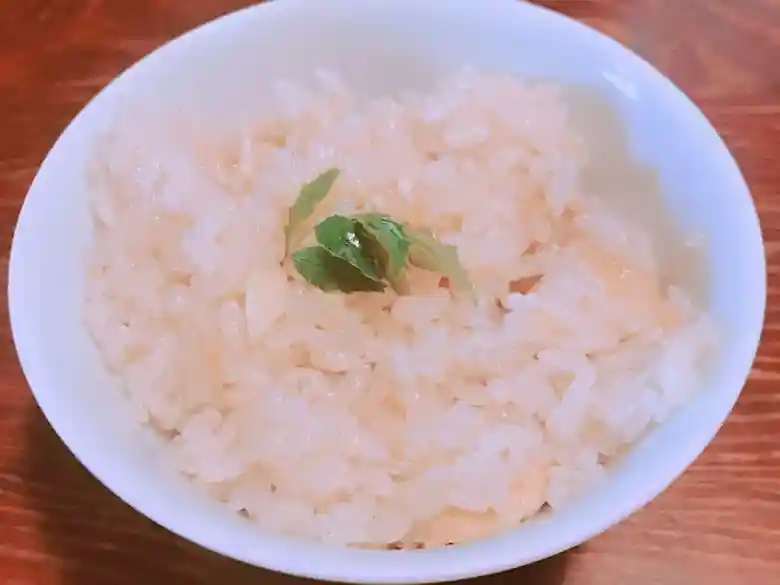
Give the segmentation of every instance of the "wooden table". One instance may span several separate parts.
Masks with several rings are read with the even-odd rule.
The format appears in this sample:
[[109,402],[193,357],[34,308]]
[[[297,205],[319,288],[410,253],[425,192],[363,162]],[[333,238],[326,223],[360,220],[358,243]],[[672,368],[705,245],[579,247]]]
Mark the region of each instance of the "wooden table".
[[[765,338],[751,379],[737,407],[716,441],[675,486],[642,512],[578,549],[542,563],[488,579],[532,585],[767,585],[780,584],[780,262],[780,0],[542,0],[543,4],[582,20],[618,39],[657,65],[696,100],[724,136],[750,181],[763,224],[769,263],[770,291]],[[268,582],[290,585],[296,580],[234,563],[186,543],[149,522],[110,494],[75,461],[39,413],[18,366],[6,320],[2,321],[0,353],[0,585],[254,584]],[[247,0],[0,0],[0,234],[2,238],[2,275],[7,273],[8,252],[16,216],[37,167],[58,134],[85,103],[120,71],[170,38],[217,15],[251,3]]]

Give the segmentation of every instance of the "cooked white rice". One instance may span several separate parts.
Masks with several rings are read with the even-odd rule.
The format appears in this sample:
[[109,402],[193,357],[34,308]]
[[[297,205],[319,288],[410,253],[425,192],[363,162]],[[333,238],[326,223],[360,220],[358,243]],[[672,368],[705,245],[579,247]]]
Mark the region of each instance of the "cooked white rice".
[[[691,396],[714,333],[707,318],[660,278],[649,235],[610,213],[580,189],[579,177],[587,156],[583,140],[572,129],[559,91],[553,86],[465,72],[430,93],[359,104],[333,75],[323,75],[315,91],[281,84],[259,108],[254,124],[236,132],[138,114],[115,128],[96,149],[91,172],[95,238],[87,271],[86,320],[107,365],[121,380],[138,418],[162,433],[177,467],[201,488],[266,529],[338,544],[361,546],[437,546],[503,531],[536,514],[546,504],[560,508],[604,477],[604,465]],[[479,293],[478,305],[453,299],[432,272],[410,272],[411,295],[388,293],[326,294],[305,284],[288,264],[281,268],[286,212],[303,184],[331,166],[343,171],[317,215],[372,209],[434,230],[442,240],[455,245]]]

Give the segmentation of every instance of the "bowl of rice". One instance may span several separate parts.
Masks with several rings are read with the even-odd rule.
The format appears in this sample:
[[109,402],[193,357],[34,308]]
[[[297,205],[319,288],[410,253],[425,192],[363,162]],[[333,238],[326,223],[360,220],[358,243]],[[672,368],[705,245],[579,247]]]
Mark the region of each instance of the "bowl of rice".
[[225,16],[172,41],[123,73],[85,107],[56,142],[30,188],[17,225],[10,259],[9,304],[14,340],[27,380],[45,416],[76,457],[118,497],[171,532],[226,556],[273,570],[327,580],[382,583],[435,582],[499,572],[557,554],[613,526],[663,491],[707,446],[730,412],[750,371],[762,328],[766,290],[763,242],[751,196],[735,161],[706,118],[672,83],[633,53],[591,29],[545,9],[510,0],[328,0],[276,0]]

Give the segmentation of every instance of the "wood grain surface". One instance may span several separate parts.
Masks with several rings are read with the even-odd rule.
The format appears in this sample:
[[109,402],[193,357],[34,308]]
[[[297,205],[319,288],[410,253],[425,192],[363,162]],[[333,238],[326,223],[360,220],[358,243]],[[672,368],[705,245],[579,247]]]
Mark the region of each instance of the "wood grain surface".
[[[753,375],[737,407],[712,446],[678,482],[650,506],[595,540],[557,558],[482,581],[527,583],[531,585],[733,585],[775,585],[780,581],[780,0],[544,0],[539,3],[580,19],[631,47],[667,74],[695,99],[729,143],[751,186],[761,217],[767,245],[770,285],[766,331]],[[290,585],[297,580],[241,565],[196,548],[155,526],[112,496],[76,462],[43,419],[19,370],[6,318],[0,329],[0,585],[255,584],[269,582]],[[0,0],[0,232],[4,278],[13,227],[25,194],[37,167],[59,133],[84,104],[120,71],[167,40],[218,15],[250,3],[245,0]]]

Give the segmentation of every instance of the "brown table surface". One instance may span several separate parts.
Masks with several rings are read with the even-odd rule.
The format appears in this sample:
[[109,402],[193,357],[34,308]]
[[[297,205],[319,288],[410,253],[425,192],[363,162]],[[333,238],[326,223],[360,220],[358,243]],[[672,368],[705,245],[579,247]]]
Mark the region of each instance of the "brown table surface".
[[[629,46],[654,63],[694,98],[728,142],[751,185],[764,227],[769,265],[770,293],[764,340],[750,382],[722,432],[684,477],[646,509],[578,549],[538,564],[484,580],[514,580],[532,585],[769,585],[780,584],[780,287],[780,33],[780,0],[545,0],[538,2],[585,21]],[[241,584],[269,582],[292,585],[294,579],[244,566],[199,549],[152,524],[111,495],[76,462],[42,417],[19,370],[6,318],[0,327],[0,585],[38,585]],[[5,279],[12,232],[22,200],[37,168],[53,141],[82,106],[120,71],[168,39],[215,16],[247,4],[248,0],[0,0],[0,235],[2,239],[2,274]]]

